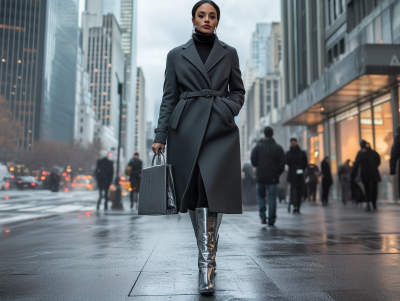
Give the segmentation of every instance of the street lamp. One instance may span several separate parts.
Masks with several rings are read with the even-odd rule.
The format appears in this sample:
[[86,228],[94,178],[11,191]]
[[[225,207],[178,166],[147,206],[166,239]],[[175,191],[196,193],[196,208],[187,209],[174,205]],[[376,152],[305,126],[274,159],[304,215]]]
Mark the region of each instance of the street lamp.
[[122,103],[123,85],[119,80],[117,72],[116,75],[118,83],[118,93],[120,97],[120,102],[119,106],[120,110],[119,119],[118,142],[117,166],[117,167],[115,183],[116,189],[115,201],[113,202],[112,209],[118,209],[122,211],[123,207],[121,199],[121,189],[119,173],[120,165],[120,158],[121,142],[121,138],[122,116]]

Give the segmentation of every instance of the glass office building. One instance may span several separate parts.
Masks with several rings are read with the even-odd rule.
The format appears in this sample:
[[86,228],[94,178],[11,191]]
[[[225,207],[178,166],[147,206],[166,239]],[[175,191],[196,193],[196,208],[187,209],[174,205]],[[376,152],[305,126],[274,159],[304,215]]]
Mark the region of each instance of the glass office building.
[[14,118],[20,121],[23,129],[19,136],[18,143],[18,149],[30,150],[34,145],[34,141],[42,138],[69,141],[73,140],[76,69],[78,34],[78,0],[39,0],[35,1],[13,0],[0,0],[0,94],[5,98],[14,114]]
[[397,199],[397,181],[395,177],[390,176],[389,169],[390,149],[393,142],[393,132],[399,122],[400,46],[400,0],[357,0],[345,1],[339,0],[311,1],[311,7],[305,2],[288,0],[282,2],[284,66],[283,92],[286,104],[281,113],[282,124],[301,129],[298,133],[308,151],[309,158],[319,164],[325,156],[330,156],[336,189],[332,190],[333,196],[340,196],[336,174],[338,165],[348,159],[354,161],[359,148],[360,138],[368,141],[379,154],[381,159],[380,172],[382,179],[379,185],[379,199]]

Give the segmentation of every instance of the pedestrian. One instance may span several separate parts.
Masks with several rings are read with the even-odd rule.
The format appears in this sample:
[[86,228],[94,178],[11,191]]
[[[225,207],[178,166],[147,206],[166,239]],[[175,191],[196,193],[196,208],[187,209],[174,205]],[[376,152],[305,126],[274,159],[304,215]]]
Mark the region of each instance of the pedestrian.
[[315,165],[313,161],[308,165],[308,166],[305,171],[304,175],[306,186],[307,184],[307,193],[308,191],[307,197],[310,202],[312,201],[315,202],[316,200],[316,194],[318,181],[319,171],[318,167]]
[[220,11],[214,1],[203,1],[196,2],[192,10],[193,36],[187,43],[170,51],[167,57],[163,95],[156,134],[152,148],[155,154],[166,149],[164,144],[168,143],[167,163],[173,165],[173,170],[178,210],[182,213],[189,213],[197,240],[199,252],[199,293],[212,295],[215,291],[214,271],[216,266],[215,259],[218,237],[218,231],[223,213],[242,214],[241,177],[240,147],[239,132],[234,120],[243,106],[245,90],[241,76],[238,55],[235,49],[220,40],[214,32],[219,24]]
[[330,161],[329,157],[325,157],[323,161],[321,163],[321,167],[322,187],[322,202],[323,206],[327,206],[328,204],[329,193],[330,187],[333,183],[333,180],[331,172]]
[[140,181],[141,177],[142,165],[143,165],[142,160],[139,159],[139,154],[136,150],[133,157],[129,162],[127,168],[130,172],[129,176],[131,188],[130,195],[130,200],[131,204],[130,208],[133,209],[134,205],[137,204],[138,199],[138,195],[140,191]]
[[58,192],[59,190],[60,178],[60,174],[59,176],[58,171],[57,169],[53,169],[50,175],[50,190],[53,192]]
[[253,167],[250,162],[246,162],[243,164],[242,171],[242,199],[243,197],[242,203],[246,205],[253,205],[257,203],[256,184],[256,180],[255,171]]
[[[286,152],[286,163],[289,168],[287,181],[290,183],[290,201],[294,206],[293,213],[300,213],[300,208],[302,199],[302,195],[304,186],[304,172],[308,164],[307,156],[305,151],[301,150],[297,142],[297,138],[291,138],[290,143],[290,150]],[[290,203],[289,205],[289,212],[290,210]]]
[[[400,156],[400,125],[398,125],[396,131],[393,144],[391,149],[390,162],[390,173],[391,175],[395,175],[396,173],[396,164],[399,164],[400,167],[400,161],[398,160]],[[396,177],[398,178],[398,182],[399,196],[400,194],[400,177]]]
[[379,154],[374,150],[372,150],[369,143],[364,140],[361,140],[360,143],[361,150],[357,154],[352,172],[352,181],[357,181],[358,172],[360,171],[360,177],[363,184],[364,185],[366,201],[367,201],[366,211],[371,211],[370,202],[375,210],[377,207],[378,184],[381,180],[380,174],[378,168],[381,162]]
[[105,201],[104,208],[106,211],[108,208],[108,195],[110,186],[112,182],[114,172],[113,165],[112,161],[108,159],[108,155],[107,151],[100,151],[101,159],[97,160],[95,174],[99,191],[99,197],[97,205],[97,209],[98,211],[101,203],[102,196],[103,192],[104,194]]
[[351,162],[348,158],[344,163],[340,164],[338,170],[338,175],[341,187],[342,195],[342,202],[345,206],[349,200],[350,202],[351,196],[351,177],[352,169]]
[[276,196],[277,185],[279,182],[279,178],[284,170],[285,164],[285,155],[282,147],[278,144],[277,144],[273,138],[273,129],[270,127],[265,127],[264,132],[265,137],[258,141],[251,154],[251,161],[253,166],[256,167],[257,191],[257,201],[259,208],[259,214],[262,224],[267,224],[266,215],[266,207],[265,203],[266,193],[266,189],[268,189],[268,225],[273,226],[276,220]]

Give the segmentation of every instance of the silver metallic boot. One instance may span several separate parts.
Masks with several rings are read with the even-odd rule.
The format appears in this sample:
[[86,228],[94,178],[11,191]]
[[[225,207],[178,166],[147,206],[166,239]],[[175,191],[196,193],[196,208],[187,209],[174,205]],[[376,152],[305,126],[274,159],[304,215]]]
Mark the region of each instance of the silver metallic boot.
[[[196,239],[197,241],[197,228],[196,215],[195,211],[193,211],[189,209],[188,211],[192,224]],[[218,243],[219,239],[219,235],[218,233],[221,222],[222,221],[223,213],[218,213],[217,216],[216,238],[216,242],[215,251],[217,252]],[[200,252],[199,250],[198,259],[198,267],[200,270],[200,266],[202,265],[202,257]],[[214,259],[214,270],[216,270],[217,266],[216,267],[216,262]]]
[[214,272],[216,249],[216,240],[217,218],[217,213],[210,213],[208,208],[197,208],[195,212],[196,213],[197,233],[197,243],[198,247],[201,257],[201,261],[199,261],[199,292],[202,294],[213,294],[215,291],[215,283]]

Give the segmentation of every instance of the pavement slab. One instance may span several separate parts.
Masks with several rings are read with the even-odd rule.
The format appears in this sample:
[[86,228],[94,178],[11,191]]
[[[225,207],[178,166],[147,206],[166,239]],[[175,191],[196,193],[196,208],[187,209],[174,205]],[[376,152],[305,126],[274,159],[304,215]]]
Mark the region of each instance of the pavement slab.
[[303,205],[301,215],[288,214],[286,204],[278,204],[278,217],[276,226],[272,227],[260,224],[256,207],[246,207],[243,215],[224,215],[220,231],[219,247],[217,252],[216,293],[212,296],[200,296],[197,291],[197,246],[188,214],[169,216],[138,216],[128,210],[122,214],[99,211],[67,212],[42,219],[0,225],[0,300],[229,300],[400,300],[400,210],[400,206],[386,203],[381,205],[377,211],[367,212],[352,206],[343,207],[340,203],[332,203],[327,207],[307,203]]

